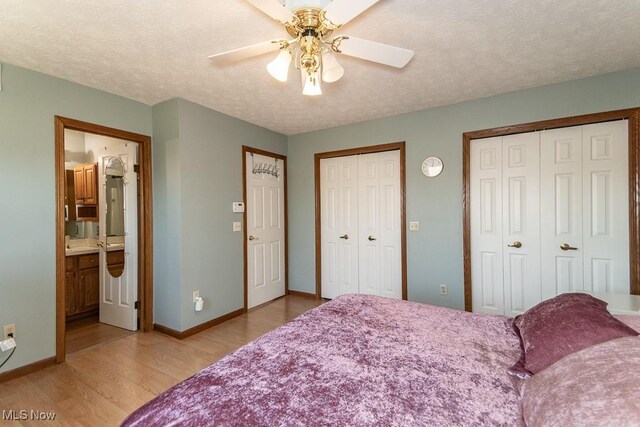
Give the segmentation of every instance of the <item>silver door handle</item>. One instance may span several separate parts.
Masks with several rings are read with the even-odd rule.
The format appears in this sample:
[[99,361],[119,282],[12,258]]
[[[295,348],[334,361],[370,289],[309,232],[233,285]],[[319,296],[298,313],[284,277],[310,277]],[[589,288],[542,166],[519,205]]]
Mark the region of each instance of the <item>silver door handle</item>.
[[563,251],[574,250],[578,250],[578,248],[577,247],[573,247],[568,244],[569,243],[562,243],[560,246],[560,247]]
[[338,237],[341,239],[348,240],[349,238],[348,234],[345,234],[345,235]]
[[524,245],[519,241],[516,241],[512,243],[514,244],[509,244],[506,246],[516,248],[520,248]]
[[252,234],[248,239],[251,241],[255,240],[259,240],[258,238],[253,236]]
[[369,241],[373,241],[377,240],[377,239],[371,236],[369,236],[368,239]]

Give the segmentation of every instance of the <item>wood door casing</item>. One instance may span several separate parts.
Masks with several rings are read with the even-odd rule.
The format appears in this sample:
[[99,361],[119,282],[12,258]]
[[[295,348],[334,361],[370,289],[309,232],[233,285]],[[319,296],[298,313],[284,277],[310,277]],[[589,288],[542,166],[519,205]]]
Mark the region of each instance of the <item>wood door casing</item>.
[[629,208],[630,292],[634,294],[640,294],[640,265],[637,261],[640,257],[640,108],[627,109],[562,118],[501,127],[463,133],[462,139],[463,193],[463,258],[465,310],[472,311],[471,249],[470,185],[470,148],[472,140],[490,137],[559,128],[624,119],[629,119],[629,136],[628,141],[629,156],[628,190],[630,204]]
[[140,300],[140,318],[141,330],[145,332],[153,330],[153,221],[151,137],[135,133],[59,116],[54,116],[55,136],[56,213],[56,355],[55,360],[57,364],[64,361],[66,356],[65,275],[66,258],[65,247],[65,214],[64,195],[65,189],[64,176],[65,172],[64,139],[65,129],[73,130],[111,137],[139,143],[140,154],[138,159],[139,169],[139,186],[141,190],[139,200],[140,211],[139,238],[140,256],[139,260]]

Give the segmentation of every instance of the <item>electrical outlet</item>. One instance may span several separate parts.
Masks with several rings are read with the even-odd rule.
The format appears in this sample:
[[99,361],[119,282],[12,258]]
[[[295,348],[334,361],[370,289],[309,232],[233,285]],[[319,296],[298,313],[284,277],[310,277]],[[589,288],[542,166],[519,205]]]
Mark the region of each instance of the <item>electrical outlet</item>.
[[199,298],[200,297],[199,290],[197,290],[193,292],[193,302],[195,303],[197,298]]
[[448,296],[448,288],[446,284],[440,284],[440,295],[446,296],[447,294]]
[[242,223],[240,222],[233,222],[233,232],[238,232],[242,231]]
[[14,339],[16,336],[16,329],[15,324],[8,324],[10,325],[5,325],[3,329],[4,334],[3,335],[4,338],[3,339],[5,340],[9,338],[9,334],[13,334],[12,335]]
[[419,231],[420,229],[420,223],[416,221],[411,221],[409,224],[409,230],[412,231]]

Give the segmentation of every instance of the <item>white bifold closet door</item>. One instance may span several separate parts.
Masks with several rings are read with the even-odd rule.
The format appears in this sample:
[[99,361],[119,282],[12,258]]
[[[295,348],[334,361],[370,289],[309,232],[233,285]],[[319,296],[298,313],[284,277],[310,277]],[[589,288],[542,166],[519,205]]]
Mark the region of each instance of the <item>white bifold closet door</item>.
[[540,300],[539,184],[539,142],[537,134],[528,133],[475,141],[471,146],[471,170],[472,250],[472,294],[474,310],[488,313],[516,315]]
[[604,123],[476,140],[471,143],[471,247],[472,303],[474,311],[514,316],[525,311],[541,301],[562,293],[578,291],[629,293],[628,194],[628,121]]
[[596,292],[629,293],[629,225],[628,208],[628,120],[567,128],[541,132],[541,159],[544,172],[541,182],[542,201],[541,220],[541,237],[543,249],[542,290],[543,300],[564,292],[584,291]]
[[400,157],[398,150],[386,152],[324,159],[320,162],[321,172],[322,298],[333,298],[344,293],[362,293],[397,298],[402,298],[400,191]]

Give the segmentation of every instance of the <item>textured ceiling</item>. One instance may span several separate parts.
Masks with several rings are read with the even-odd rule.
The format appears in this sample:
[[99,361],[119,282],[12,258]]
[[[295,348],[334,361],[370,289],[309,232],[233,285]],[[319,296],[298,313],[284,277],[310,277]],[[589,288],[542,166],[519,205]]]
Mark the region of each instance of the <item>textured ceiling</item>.
[[345,69],[345,77],[335,84],[323,84],[324,96],[313,98],[302,96],[300,79],[292,72],[288,83],[278,83],[264,69],[275,53],[250,59],[220,69],[207,60],[208,55],[287,35],[282,27],[243,0],[3,0],[0,21],[0,61],[18,65],[117,94],[152,105],[178,96],[230,115],[288,135],[404,113],[502,93],[640,66],[640,0],[382,0],[338,32],[414,50],[416,55],[405,69],[399,70],[342,56],[338,58]]

